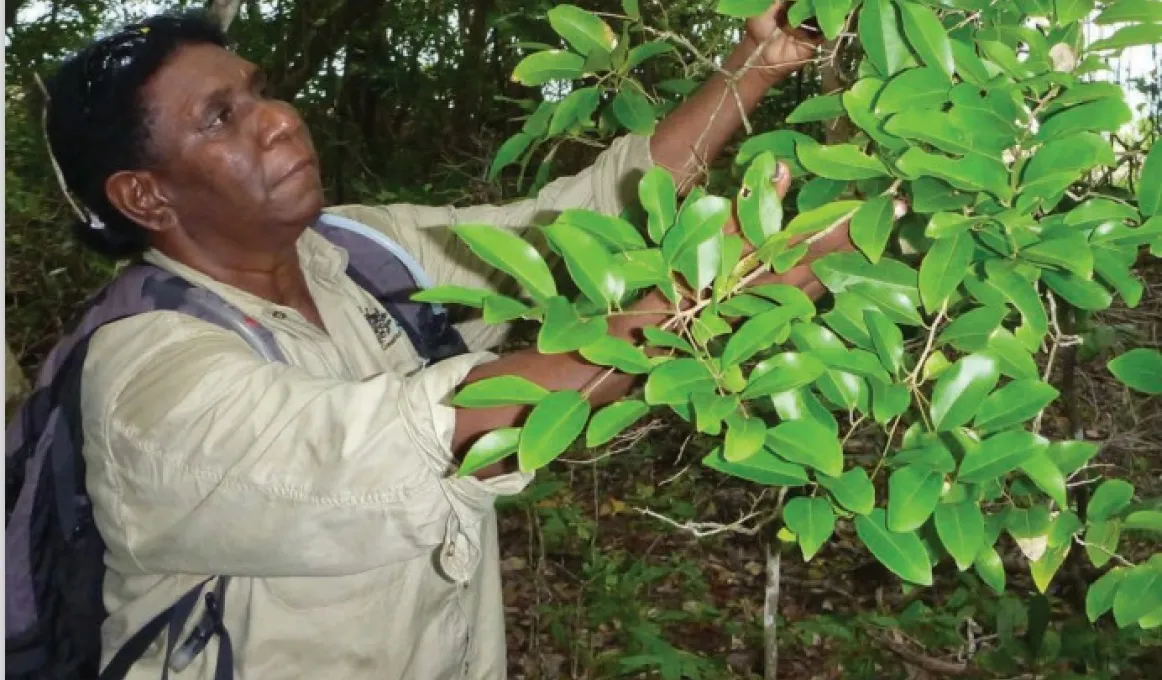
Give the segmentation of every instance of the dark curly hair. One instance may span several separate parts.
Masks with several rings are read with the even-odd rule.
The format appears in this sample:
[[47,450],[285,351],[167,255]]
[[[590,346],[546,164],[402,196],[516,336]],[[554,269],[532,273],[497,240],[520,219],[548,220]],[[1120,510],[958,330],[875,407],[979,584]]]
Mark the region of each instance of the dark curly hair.
[[137,256],[147,248],[147,230],[116,209],[107,199],[105,181],[116,172],[146,168],[150,162],[149,108],[141,96],[142,88],[180,46],[192,44],[210,44],[229,47],[224,31],[204,11],[157,15],[94,42],[64,62],[49,80],[46,127],[49,145],[69,190],[91,214],[90,218],[77,220],[73,230],[83,245],[113,259]]

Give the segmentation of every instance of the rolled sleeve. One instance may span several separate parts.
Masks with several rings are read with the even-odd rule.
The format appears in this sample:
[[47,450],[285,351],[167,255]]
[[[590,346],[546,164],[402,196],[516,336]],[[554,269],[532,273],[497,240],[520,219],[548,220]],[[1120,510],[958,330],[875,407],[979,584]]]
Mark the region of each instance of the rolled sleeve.
[[147,573],[209,573],[262,577],[353,574],[440,550],[440,564],[451,579],[466,578],[480,558],[480,525],[497,494],[520,491],[528,478],[518,474],[482,482],[451,477],[454,410],[443,403],[473,367],[494,358],[485,352],[454,357],[409,377],[383,373],[358,382],[316,377],[297,367],[263,361],[236,335],[177,313],[155,312],[109,324],[95,335],[86,363],[82,394],[87,474],[98,526],[119,569]]

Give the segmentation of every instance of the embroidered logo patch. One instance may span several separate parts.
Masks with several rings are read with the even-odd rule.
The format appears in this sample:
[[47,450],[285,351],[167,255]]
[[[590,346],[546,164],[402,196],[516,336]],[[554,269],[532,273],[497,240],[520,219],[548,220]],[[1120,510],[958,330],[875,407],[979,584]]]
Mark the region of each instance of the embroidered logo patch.
[[398,325],[391,315],[383,311],[372,309],[363,309],[364,316],[375,335],[383,350],[390,346],[398,335],[400,330]]

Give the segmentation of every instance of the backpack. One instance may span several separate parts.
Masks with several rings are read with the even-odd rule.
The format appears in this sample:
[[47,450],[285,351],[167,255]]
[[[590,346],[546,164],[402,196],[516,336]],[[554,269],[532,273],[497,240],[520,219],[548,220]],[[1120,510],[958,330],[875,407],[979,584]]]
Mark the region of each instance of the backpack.
[[[189,314],[240,334],[258,354],[271,361],[286,361],[269,331],[211,291],[196,286],[151,264],[137,263],[126,268],[84,306],[79,322],[53,349],[39,373],[33,392],[22,404],[6,429],[6,578],[5,587],[6,677],[24,680],[119,680],[165,630],[169,629],[163,678],[186,667],[215,635],[219,638],[216,680],[233,678],[232,648],[222,621],[223,594],[229,579],[226,575],[202,581],[133,635],[100,672],[101,626],[106,616],[102,596],[105,545],[95,527],[85,484],[79,405],[81,371],[92,335],[105,324],[149,311],[170,310]],[[345,248],[349,255],[347,273],[354,282],[377,299],[407,334],[422,359],[431,364],[468,350],[441,305],[411,302],[410,294],[433,284],[412,257],[391,239],[355,221],[324,213],[313,228],[335,245]],[[177,639],[200,599],[205,602],[202,618],[180,646]]]

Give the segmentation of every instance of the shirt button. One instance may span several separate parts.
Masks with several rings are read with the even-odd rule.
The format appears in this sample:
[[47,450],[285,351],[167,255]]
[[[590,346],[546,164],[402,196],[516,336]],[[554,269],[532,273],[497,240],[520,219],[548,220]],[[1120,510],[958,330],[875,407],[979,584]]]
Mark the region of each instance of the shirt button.
[[285,320],[287,317],[286,313],[280,310],[276,310],[270,313],[272,317],[277,320]]

